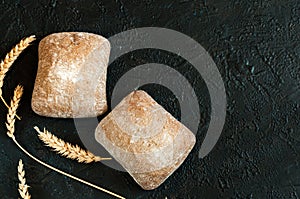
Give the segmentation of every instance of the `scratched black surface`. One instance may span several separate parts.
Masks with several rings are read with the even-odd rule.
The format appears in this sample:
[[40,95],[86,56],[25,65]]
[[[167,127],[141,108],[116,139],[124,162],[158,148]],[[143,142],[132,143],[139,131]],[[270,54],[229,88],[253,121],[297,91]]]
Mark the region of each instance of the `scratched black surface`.
[[[155,50],[145,50],[134,52],[124,56],[111,65],[108,72],[108,93],[111,93],[113,86],[126,70],[141,63],[153,62],[164,63],[176,69],[186,76],[192,84],[198,95],[202,119],[199,128],[196,146],[184,164],[160,187],[153,191],[143,191],[128,174],[114,170],[100,163],[85,165],[59,157],[41,144],[32,128],[35,124],[41,127],[45,126],[57,135],[70,142],[81,144],[72,120],[47,118],[34,114],[30,107],[30,100],[37,68],[37,42],[26,50],[15,63],[5,80],[4,97],[9,99],[15,86],[20,83],[26,88],[19,114],[24,118],[16,124],[17,138],[28,151],[43,160],[57,167],[130,198],[207,198],[299,198],[300,192],[300,116],[299,103],[300,91],[300,0],[256,0],[252,1],[236,0],[222,0],[200,1],[183,0],[174,2],[169,0],[159,1],[150,0],[144,1],[134,0],[130,1],[78,1],[37,1],[9,1],[1,0],[0,5],[0,54],[2,58],[22,37],[36,33],[38,40],[51,33],[62,31],[88,31],[108,37],[125,30],[139,27],[152,26],[170,28],[181,32],[193,38],[208,50],[221,73],[225,83],[228,102],[226,123],[218,143],[211,153],[201,161],[197,157],[199,149],[209,122],[210,108],[208,91],[200,75],[194,73],[195,69],[179,57],[169,53]],[[108,195],[55,173],[31,160],[20,151],[6,135],[4,126],[6,109],[1,104],[0,147],[0,198],[18,198],[17,185],[17,165],[20,157],[24,161],[28,183],[33,198],[112,198]],[[163,87],[155,85],[148,85],[143,87],[176,117],[180,119],[179,104],[170,91]]]

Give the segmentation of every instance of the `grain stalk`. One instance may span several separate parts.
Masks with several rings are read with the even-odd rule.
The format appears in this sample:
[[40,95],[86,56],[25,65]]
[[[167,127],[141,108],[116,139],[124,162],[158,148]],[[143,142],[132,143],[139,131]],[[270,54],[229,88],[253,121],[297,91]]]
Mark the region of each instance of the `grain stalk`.
[[98,162],[104,160],[111,160],[111,158],[103,158],[95,155],[89,151],[87,151],[81,148],[77,145],[73,145],[59,138],[48,131],[44,128],[43,132],[39,130],[39,128],[35,126],[34,129],[39,133],[38,135],[39,139],[43,141],[46,145],[47,146],[53,149],[54,151],[63,156],[71,159],[76,160],[81,163],[85,163]]
[[24,166],[21,159],[19,160],[19,164],[17,168],[18,170],[18,177],[19,181],[20,181],[18,190],[20,195],[22,199],[30,199],[31,197],[31,196],[28,191],[29,186],[26,183],[25,173]]
[[[6,74],[9,70],[14,62],[18,57],[30,44],[32,42],[36,39],[34,35],[31,36],[23,39],[13,48],[12,48],[10,52],[6,54],[5,58],[1,61],[0,66],[0,98],[6,107],[9,108],[9,106],[6,102],[2,95],[2,88],[4,83],[4,79],[6,75]],[[16,115],[16,116],[20,121],[20,117]]]
[[50,169],[70,178],[75,180],[92,187],[99,190],[116,197],[121,199],[125,198],[121,196],[103,188],[86,181],[67,173],[56,168],[50,165],[45,163],[32,155],[25,149],[19,144],[14,135],[15,131],[15,120],[17,109],[19,105],[20,100],[23,93],[23,89],[22,86],[17,86],[14,92],[14,96],[11,102],[7,116],[7,121],[6,125],[7,129],[7,134],[22,151],[31,158],[42,165]]

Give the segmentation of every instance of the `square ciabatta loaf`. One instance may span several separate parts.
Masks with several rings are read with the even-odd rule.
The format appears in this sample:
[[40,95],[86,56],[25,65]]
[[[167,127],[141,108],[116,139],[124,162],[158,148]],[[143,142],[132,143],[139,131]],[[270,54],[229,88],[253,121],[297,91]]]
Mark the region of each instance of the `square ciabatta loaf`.
[[181,165],[192,149],[196,141],[194,134],[181,123],[177,120],[161,106],[149,95],[146,92],[138,90],[131,93],[126,97],[101,121],[96,129],[95,135],[96,139],[129,173],[140,186],[146,190],[151,190],[156,188],[160,185]]
[[110,44],[108,40],[102,36],[90,33],[78,32],[63,32],[49,35],[40,41],[38,52],[39,58],[38,69],[33,92],[31,105],[34,112],[42,116],[68,118],[77,117],[92,117],[97,116],[103,113],[107,110],[106,92],[106,82],[107,68],[110,51]]

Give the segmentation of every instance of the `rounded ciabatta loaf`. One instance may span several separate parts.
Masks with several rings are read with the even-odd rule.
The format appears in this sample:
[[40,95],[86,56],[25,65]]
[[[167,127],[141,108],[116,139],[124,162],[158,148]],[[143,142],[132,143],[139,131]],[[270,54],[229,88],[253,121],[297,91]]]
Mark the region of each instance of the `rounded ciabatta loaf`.
[[178,121],[144,91],[134,91],[122,100],[99,124],[96,130],[95,135],[97,141],[124,167],[141,187],[146,190],[154,189],[164,182],[181,164],[185,159],[194,146],[196,140],[194,134],[182,124]]
[[103,113],[107,110],[106,92],[106,82],[107,68],[110,51],[110,45],[108,40],[102,36],[90,33],[76,32],[64,32],[62,33],[54,33],[42,39],[39,45],[39,56],[38,69],[32,97],[32,108],[35,113],[43,116],[69,118],[74,117],[92,117],[97,116]]

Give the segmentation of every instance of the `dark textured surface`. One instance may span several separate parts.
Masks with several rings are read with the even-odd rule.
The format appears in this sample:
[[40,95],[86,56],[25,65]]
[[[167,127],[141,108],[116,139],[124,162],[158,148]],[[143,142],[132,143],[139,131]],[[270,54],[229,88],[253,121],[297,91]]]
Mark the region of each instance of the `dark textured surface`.
[[[153,50],[145,50],[131,53],[123,57],[111,65],[108,72],[108,91],[109,95],[117,79],[126,71],[137,64],[152,62],[164,63],[178,70],[189,79],[196,91],[200,102],[201,120],[196,146],[187,160],[161,187],[153,191],[143,191],[128,174],[116,171],[99,163],[87,165],[80,164],[60,157],[42,145],[32,127],[36,125],[47,128],[64,139],[73,143],[80,143],[73,121],[68,119],[54,119],[36,116],[30,108],[30,100],[37,68],[37,42],[23,53],[5,78],[4,97],[9,99],[15,86],[19,83],[25,85],[25,93],[19,113],[24,119],[17,123],[17,139],[33,154],[43,160],[62,169],[130,198],[207,198],[300,198],[300,111],[299,107],[300,87],[300,0],[257,0],[253,1],[233,0],[190,1],[184,0],[173,2],[169,0],[159,1],[150,0],[144,1],[65,1],[0,1],[1,34],[0,54],[2,58],[19,39],[35,33],[39,40],[52,32],[67,31],[88,31],[108,37],[125,30],[138,27],[155,26],[173,29],[189,35],[207,49],[216,63],[224,79],[228,101],[228,107],[226,123],[219,141],[213,151],[203,160],[198,160],[198,152],[209,122],[210,107],[208,92],[201,78],[190,65],[184,62],[181,58],[165,52]],[[48,170],[25,156],[6,135],[4,125],[6,109],[1,104],[0,149],[0,198],[18,198],[16,166],[20,157],[24,160],[27,178],[33,198],[112,198],[105,194]],[[166,88],[150,85],[142,87],[148,92],[176,117],[180,118],[178,102]]]

